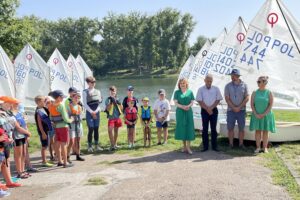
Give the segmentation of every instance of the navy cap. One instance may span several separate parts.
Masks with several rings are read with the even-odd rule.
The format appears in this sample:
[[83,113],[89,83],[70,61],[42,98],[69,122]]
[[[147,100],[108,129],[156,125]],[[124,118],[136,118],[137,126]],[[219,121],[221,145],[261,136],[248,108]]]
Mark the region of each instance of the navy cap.
[[166,94],[165,90],[163,89],[159,89],[158,93],[159,95],[162,94]]
[[130,86],[127,87],[127,90],[130,91],[134,91],[134,87],[130,85]]
[[66,98],[66,97],[61,90],[55,90],[51,92],[51,95],[54,99],[58,99],[56,98],[61,97]]
[[76,88],[72,86],[72,87],[69,88],[68,93],[78,92],[80,91],[76,89],[78,88]]
[[228,75],[236,75],[241,76],[240,71],[239,69],[232,69],[231,73]]

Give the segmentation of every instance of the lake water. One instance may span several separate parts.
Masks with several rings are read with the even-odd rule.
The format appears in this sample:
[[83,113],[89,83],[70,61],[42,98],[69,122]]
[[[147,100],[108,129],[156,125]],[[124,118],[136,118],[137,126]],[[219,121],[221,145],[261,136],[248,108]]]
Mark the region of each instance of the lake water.
[[[127,87],[131,84],[134,88],[134,96],[139,99],[139,102],[141,102],[141,99],[146,96],[149,97],[150,101],[150,105],[153,105],[154,101],[158,98],[158,90],[162,88],[166,90],[166,97],[169,101],[171,97],[177,80],[177,77],[173,78],[164,78],[158,79],[160,78],[150,79],[132,79],[134,80],[129,79],[107,80],[103,80],[97,81],[96,88],[100,90],[104,99],[106,99],[109,95],[109,89],[108,89],[111,85],[115,85],[117,88],[117,95],[120,99],[122,101],[124,97],[128,96],[127,95]],[[104,105],[102,102],[102,107],[104,107]]]

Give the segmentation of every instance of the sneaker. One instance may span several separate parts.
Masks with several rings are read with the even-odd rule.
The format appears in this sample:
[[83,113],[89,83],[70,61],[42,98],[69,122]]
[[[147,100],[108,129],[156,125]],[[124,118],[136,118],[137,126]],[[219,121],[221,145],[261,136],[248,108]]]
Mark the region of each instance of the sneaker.
[[11,188],[23,186],[19,183],[9,183],[11,184],[6,184],[6,187]]
[[0,190],[4,190],[4,191],[8,190],[8,189],[5,184],[0,184]]
[[161,144],[163,145],[167,145],[167,141],[166,141]]
[[111,151],[115,151],[116,150],[115,147],[112,146],[108,149]]
[[103,148],[100,147],[100,145],[96,145],[95,149],[98,151],[103,151]]
[[245,148],[244,144],[239,145],[239,148],[242,150],[246,150],[246,146]]
[[63,166],[64,164],[59,162],[58,164],[57,162],[57,167]]
[[93,148],[94,147],[89,147],[88,150],[89,153],[92,153],[94,151]]
[[157,145],[161,145],[163,143],[159,142],[158,141]]
[[31,167],[29,167],[29,169],[28,167],[26,171],[29,172],[34,172],[32,173],[37,172],[38,172],[38,169]]
[[48,162],[44,163],[41,165],[44,167],[53,167],[53,164]]
[[120,146],[116,145],[114,147],[116,150],[120,148]]
[[77,162],[78,161],[84,161],[86,160],[78,155],[76,157]]
[[11,177],[11,181],[14,183],[18,182],[20,179],[20,178],[15,177]]
[[10,192],[0,189],[0,198],[9,196],[10,194]]
[[264,148],[263,152],[265,153],[269,153],[268,149],[266,148]]
[[75,166],[72,164],[63,164],[63,168],[67,168]]
[[69,155],[67,158],[67,162],[70,164],[72,164],[72,160],[71,162]]
[[258,148],[253,152],[257,154],[260,153],[261,149],[259,148]]

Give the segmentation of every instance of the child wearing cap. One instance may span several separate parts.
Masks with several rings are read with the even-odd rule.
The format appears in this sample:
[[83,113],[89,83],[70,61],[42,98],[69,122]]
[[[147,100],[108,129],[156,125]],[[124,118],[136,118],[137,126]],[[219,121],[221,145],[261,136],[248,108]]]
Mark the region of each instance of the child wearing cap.
[[127,133],[129,144],[129,148],[133,148],[134,146],[134,135],[135,125],[138,119],[138,112],[136,108],[134,107],[135,101],[133,98],[128,98],[127,101],[128,106],[125,110],[124,115],[125,124],[127,124]]
[[71,163],[70,156],[71,148],[74,147],[73,149],[76,156],[76,160],[79,161],[84,161],[85,159],[80,156],[80,139],[83,135],[82,119],[81,118],[82,108],[79,104],[81,96],[78,90],[76,93],[75,91],[71,97],[71,101],[68,106],[67,109],[68,113],[71,118],[72,116],[74,120],[70,125],[70,141],[68,147],[68,162]]
[[67,165],[67,143],[69,140],[69,128],[68,123],[72,123],[74,121],[73,118],[69,118],[65,107],[63,103],[63,98],[65,98],[66,97],[61,90],[56,90],[51,92],[51,96],[55,99],[55,101],[49,105],[50,118],[53,123],[54,123],[55,127],[55,132],[56,154],[58,159],[58,163],[57,166],[69,167],[73,165]]
[[161,145],[161,134],[163,128],[164,136],[164,140],[163,144],[167,144],[168,134],[168,121],[170,120],[169,113],[171,109],[170,103],[169,102],[166,98],[166,93],[164,89],[160,89],[158,92],[159,98],[155,101],[154,106],[154,112],[156,119],[156,124],[158,136],[158,141],[157,145]]
[[[127,96],[124,98],[122,103],[123,107],[123,113],[125,113],[125,110],[128,106],[128,99],[130,98],[134,100],[134,104],[133,107],[135,107],[138,112],[138,100],[137,98],[133,96],[134,91],[134,87],[130,85],[127,88]],[[135,142],[135,137],[136,133],[135,132],[135,127],[133,130],[133,139]],[[129,134],[129,129],[127,129],[127,134]],[[129,141],[128,142],[129,144]]]
[[[39,135],[42,148],[41,147],[41,151],[42,163],[44,167],[51,167],[52,165],[53,164],[47,162],[46,157],[46,153],[48,145],[50,148],[51,143],[49,144],[50,138],[50,136],[54,131],[49,115],[49,111],[46,107],[46,102],[47,104],[46,98],[43,96],[39,95],[35,97],[35,102],[37,106],[35,112],[34,116],[36,124],[37,131]],[[51,150],[50,155],[53,160],[53,155]]]
[[150,124],[152,121],[152,109],[150,105],[149,107],[149,99],[148,97],[144,97],[142,100],[143,105],[141,107],[139,110],[139,114],[141,118],[141,123],[143,127],[144,137],[144,147],[146,147],[146,144],[148,140],[148,145],[150,148],[151,144],[151,131]]
[[117,149],[118,147],[117,143],[118,133],[119,128],[122,126],[122,122],[120,118],[120,116],[122,113],[123,107],[121,103],[117,97],[117,89],[115,86],[111,86],[110,88],[109,86],[109,92],[110,96],[105,100],[106,109],[105,110],[107,114],[108,122],[108,133],[110,141],[110,146],[111,144],[110,150],[113,151]]

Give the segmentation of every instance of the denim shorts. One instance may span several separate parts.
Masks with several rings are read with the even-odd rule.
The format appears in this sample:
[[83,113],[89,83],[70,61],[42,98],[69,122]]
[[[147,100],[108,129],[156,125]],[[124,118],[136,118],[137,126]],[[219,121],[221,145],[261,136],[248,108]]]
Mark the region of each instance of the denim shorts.
[[237,121],[239,132],[244,131],[246,118],[246,111],[244,110],[242,110],[238,112],[228,111],[227,112],[227,129],[229,130],[233,130],[235,126],[235,125]]
[[156,122],[156,127],[159,128],[167,128],[168,127],[168,123],[166,120],[164,123],[157,121]]

